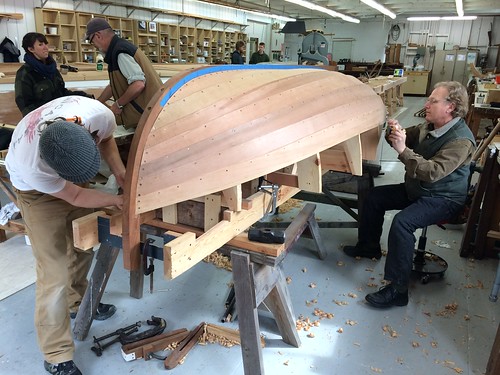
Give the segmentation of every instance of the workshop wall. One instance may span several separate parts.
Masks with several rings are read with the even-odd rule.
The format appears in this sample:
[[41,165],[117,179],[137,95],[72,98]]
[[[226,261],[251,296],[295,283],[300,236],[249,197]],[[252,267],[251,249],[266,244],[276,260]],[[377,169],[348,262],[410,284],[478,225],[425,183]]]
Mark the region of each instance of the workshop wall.
[[[494,64],[499,46],[493,46],[500,43],[500,16],[494,17],[481,17],[473,21],[409,22],[405,20],[387,20],[383,18],[377,18],[373,20],[362,20],[360,25],[332,19],[306,20],[306,30],[322,30],[329,43],[330,52],[336,59],[343,58],[334,52],[342,48],[342,54],[350,54],[346,58],[356,61],[375,61],[379,59],[385,62],[385,44],[390,43],[408,44],[411,33],[427,30],[430,35],[435,35],[436,48],[444,40],[451,45],[457,45],[461,47],[474,46],[488,56],[489,67]],[[264,41],[267,45],[272,46],[272,23],[277,21],[268,18],[246,13],[238,10],[197,1],[171,0],[168,4],[169,9],[181,12],[219,19],[228,20],[247,25],[244,31],[248,38],[257,38]],[[40,0],[3,0],[0,4],[0,12],[9,13],[23,13],[23,20],[0,19],[0,42],[6,36],[15,42],[20,49],[22,38],[27,32],[35,30],[34,8],[41,5]],[[131,15],[127,14],[126,5],[139,7],[164,8],[166,3],[162,0],[114,0],[124,6],[109,5],[103,14],[121,17],[130,17],[140,19],[151,19],[151,12],[137,9]],[[74,10],[75,5],[78,5],[77,11],[101,14],[101,6],[98,2],[90,1],[75,2],[71,0],[50,0],[43,6],[50,8]],[[159,22],[171,23],[177,21],[177,17],[160,14],[155,20]],[[399,25],[401,31],[397,40],[392,40],[389,35],[391,27],[395,24]],[[202,22],[199,27],[211,27],[209,22]],[[492,41],[488,40],[488,31],[491,31]],[[272,49],[281,49],[277,44]],[[4,56],[0,53],[0,63]],[[404,47],[401,53],[405,54]],[[405,61],[402,55],[401,62]],[[185,22],[191,22],[187,18]]]
[[[230,20],[239,24],[248,25],[246,30],[242,30],[250,37],[255,37],[269,44],[271,43],[271,24],[276,21],[266,17],[251,15],[251,20],[247,13],[235,9],[194,1],[173,0],[168,2],[168,9],[189,14],[193,14],[213,19]],[[22,13],[24,16],[22,20],[14,20],[0,19],[0,42],[6,36],[16,43],[20,50],[23,36],[28,32],[35,30],[34,8],[41,6],[40,0],[4,0],[0,5],[0,12],[9,13]],[[102,12],[99,2],[87,1],[79,2],[76,11],[108,15],[112,15],[118,17],[150,20],[152,16],[151,12],[139,9],[135,9],[132,14],[127,14],[126,6],[145,7],[160,9],[165,9],[165,2],[158,0],[114,0],[122,6],[110,5]],[[58,0],[56,1],[48,1],[43,7],[58,9],[74,10],[77,3],[72,0]],[[177,16],[160,14],[154,20],[158,22],[169,23],[177,23]],[[222,24],[213,27],[210,21],[202,21],[196,26],[202,28],[223,28]],[[240,31],[237,25],[226,25],[224,31]],[[186,18],[182,23],[187,26],[194,26],[194,19]],[[3,62],[3,55],[0,53],[0,62]]]

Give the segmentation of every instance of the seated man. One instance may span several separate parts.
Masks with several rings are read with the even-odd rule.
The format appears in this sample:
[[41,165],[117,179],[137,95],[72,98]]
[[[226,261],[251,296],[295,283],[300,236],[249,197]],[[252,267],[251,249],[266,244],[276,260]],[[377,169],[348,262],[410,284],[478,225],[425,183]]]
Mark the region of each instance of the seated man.
[[388,252],[383,277],[390,283],[376,292],[368,294],[365,298],[374,307],[404,306],[408,304],[408,286],[411,273],[415,244],[414,233],[416,229],[455,217],[464,206],[468,190],[469,166],[475,147],[474,137],[464,120],[468,106],[468,99],[465,87],[457,82],[441,82],[436,85],[425,105],[425,123],[402,130],[397,120],[389,120],[386,139],[398,153],[398,159],[405,165],[405,183],[381,186],[372,189],[365,201],[358,231],[359,238],[356,246],[344,246],[344,252],[350,257],[381,258],[380,238],[382,233],[385,212],[389,210],[402,210],[394,217],[388,236]]

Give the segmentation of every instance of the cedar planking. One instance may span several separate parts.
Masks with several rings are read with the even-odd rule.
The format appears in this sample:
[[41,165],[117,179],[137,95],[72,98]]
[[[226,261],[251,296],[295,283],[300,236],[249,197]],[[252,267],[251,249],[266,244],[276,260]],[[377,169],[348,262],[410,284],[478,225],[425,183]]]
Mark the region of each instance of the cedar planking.
[[[359,173],[363,144],[375,144],[369,140],[379,133],[373,129],[379,129],[385,118],[386,109],[381,99],[372,89],[355,78],[335,72],[310,67],[267,65],[250,66],[212,66],[179,74],[164,84],[161,90],[151,101],[136,130],[128,160],[126,181],[124,189],[125,199],[123,222],[124,266],[135,271],[139,266],[139,232],[140,216],[177,203],[229,189],[312,157],[320,167],[321,161],[316,155],[344,142],[345,169]],[[205,238],[199,243],[219,243],[220,239],[216,241]],[[192,241],[178,240],[193,245]]]

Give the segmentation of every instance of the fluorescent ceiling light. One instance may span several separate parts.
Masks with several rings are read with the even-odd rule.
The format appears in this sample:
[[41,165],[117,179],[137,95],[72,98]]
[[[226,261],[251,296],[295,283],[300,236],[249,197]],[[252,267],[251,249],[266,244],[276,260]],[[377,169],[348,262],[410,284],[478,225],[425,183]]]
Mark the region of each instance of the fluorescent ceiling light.
[[[380,4],[373,0],[361,0],[362,2],[371,7],[388,16],[393,19],[397,18],[396,17],[396,14],[395,14]],[[460,1],[462,0],[456,0],[458,5],[458,1],[462,2]]]
[[408,17],[407,20],[410,21],[436,21],[441,19],[441,17]]
[[242,8],[235,6],[223,5],[218,3],[214,3],[209,1],[199,1],[206,4],[207,3],[209,3],[223,8],[227,8],[233,10],[238,10],[243,12],[255,14],[261,16],[272,18],[288,22],[288,21],[295,22],[296,20],[295,18],[285,17],[287,16],[282,16],[274,14],[255,11],[250,10],[243,8]]
[[252,11],[243,9],[239,9],[237,8],[235,9],[241,10],[245,12],[257,15],[262,16],[268,17],[288,22],[294,22],[297,20],[294,18],[292,18],[269,13],[265,13],[256,11]]
[[356,23],[360,23],[360,20],[343,14],[324,7],[315,4],[308,1],[302,0],[284,0],[286,1],[306,8],[317,11],[322,12],[331,16],[340,18],[348,22]]
[[429,21],[450,20],[473,20],[477,19],[477,16],[461,16],[463,17],[457,16],[446,16],[440,17],[437,16],[433,17],[408,17],[407,20],[410,21]]
[[473,20],[477,19],[477,16],[445,16],[440,18],[443,20]]
[[456,7],[457,13],[459,17],[463,17],[464,15],[463,5],[462,0],[455,0],[456,4]]

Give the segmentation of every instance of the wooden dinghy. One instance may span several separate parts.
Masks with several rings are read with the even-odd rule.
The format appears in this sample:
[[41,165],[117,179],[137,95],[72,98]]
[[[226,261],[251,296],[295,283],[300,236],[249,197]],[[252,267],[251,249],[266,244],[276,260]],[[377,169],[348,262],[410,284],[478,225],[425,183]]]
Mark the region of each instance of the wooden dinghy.
[[[362,155],[363,149],[375,149],[379,139],[379,130],[385,119],[386,109],[378,95],[367,85],[350,76],[317,68],[293,66],[259,65],[255,66],[211,66],[179,74],[165,83],[142,117],[134,137],[128,159],[122,232],[125,268],[137,271],[140,267],[140,224],[156,222],[163,228],[176,230],[179,237],[164,246],[165,275],[170,278],[177,276],[217,249],[241,235],[246,229],[265,215],[272,196],[268,192],[252,190],[247,197],[241,185],[265,176],[281,186],[276,203],[281,204],[300,190],[321,191],[321,171],[331,169],[347,171],[359,174],[361,170],[361,159],[374,159],[373,153]],[[205,203],[205,222],[200,232],[183,230],[177,221],[177,205],[193,198]]]

